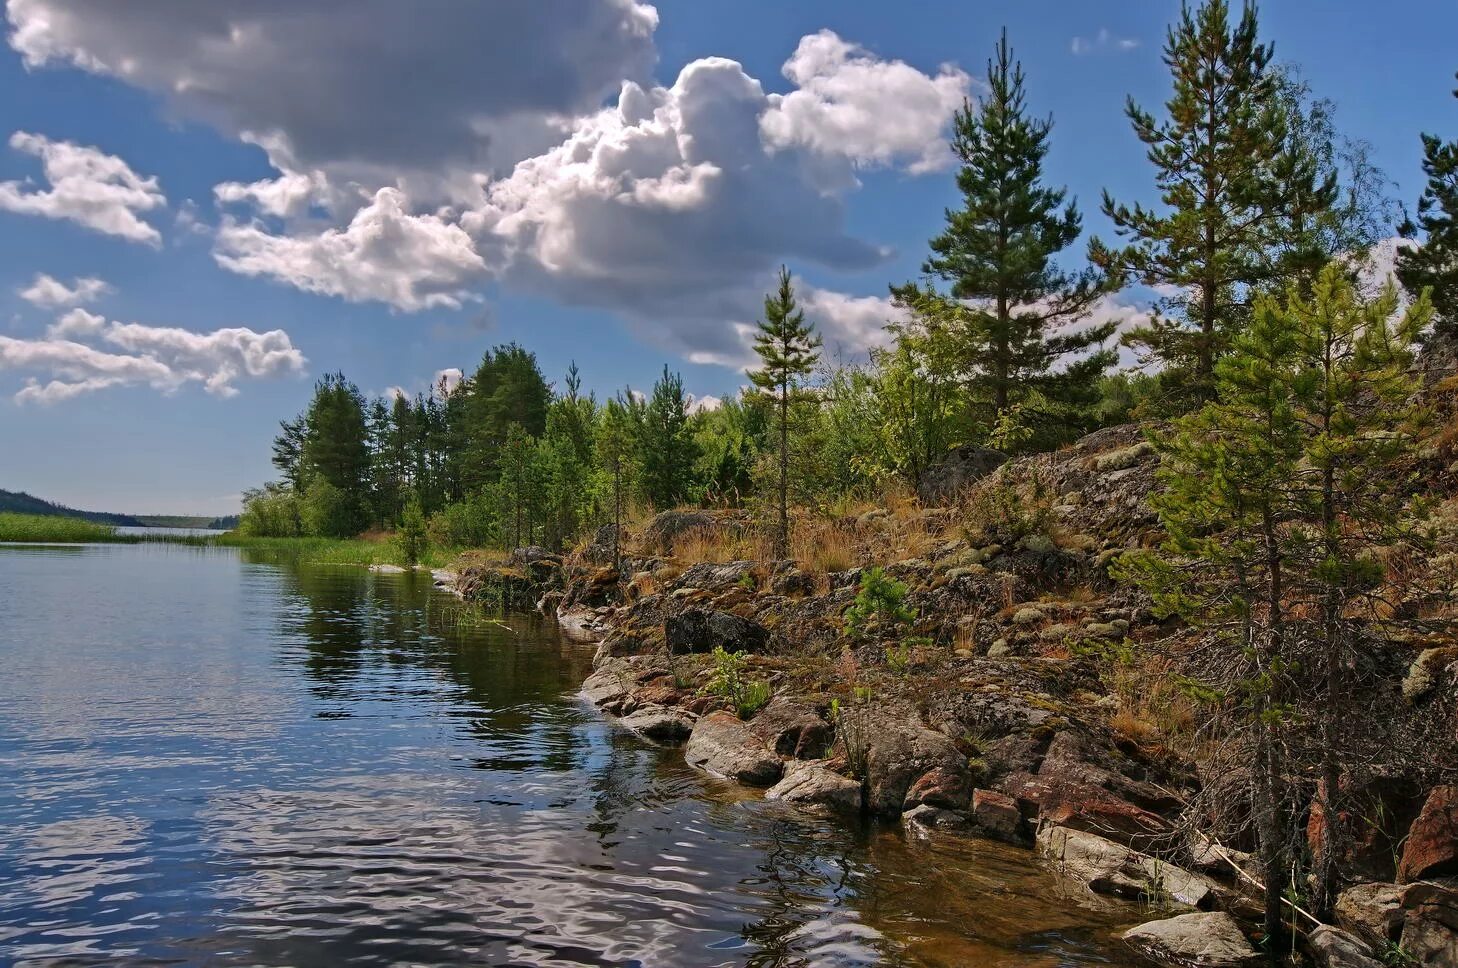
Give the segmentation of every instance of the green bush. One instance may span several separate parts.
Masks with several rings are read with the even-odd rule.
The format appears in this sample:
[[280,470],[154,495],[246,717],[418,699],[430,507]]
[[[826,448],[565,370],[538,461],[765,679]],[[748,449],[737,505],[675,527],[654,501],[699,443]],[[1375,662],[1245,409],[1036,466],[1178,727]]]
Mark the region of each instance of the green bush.
[[862,574],[858,593],[855,600],[844,614],[845,631],[853,637],[862,637],[872,624],[893,629],[910,623],[916,619],[916,611],[905,604],[908,588],[904,583],[888,577],[881,567],[870,567]]
[[713,652],[714,672],[705,688],[706,693],[727,698],[741,718],[747,718],[764,706],[772,696],[772,690],[768,683],[761,680],[750,681],[744,678],[745,658],[741,655],[727,652],[722,646],[716,646]]
[[481,496],[477,495],[447,507],[431,516],[428,526],[428,537],[431,543],[438,547],[461,548],[475,548],[497,546],[499,542],[498,518],[491,503]]
[[401,523],[394,537],[396,547],[405,565],[413,566],[419,562],[429,548],[426,520],[417,497],[412,497],[403,512]]
[[364,528],[364,515],[362,506],[357,498],[325,480],[321,479],[311,484],[302,501],[301,518],[305,531],[311,535],[321,537],[346,538],[358,535]]
[[268,538],[290,538],[303,536],[302,503],[294,490],[271,488],[246,492],[244,498],[244,507],[237,529],[240,534],[251,537]]

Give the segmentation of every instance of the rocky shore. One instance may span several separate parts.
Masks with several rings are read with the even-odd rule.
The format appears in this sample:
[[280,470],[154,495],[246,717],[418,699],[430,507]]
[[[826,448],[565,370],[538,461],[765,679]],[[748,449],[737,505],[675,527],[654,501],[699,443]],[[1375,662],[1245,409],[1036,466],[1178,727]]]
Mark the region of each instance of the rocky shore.
[[[1025,846],[1092,891],[1137,899],[1154,919],[1127,932],[1126,941],[1156,961],[1173,965],[1238,966],[1263,961],[1245,931],[1259,898],[1242,845],[1215,843],[1191,820],[1187,806],[1203,781],[1197,744],[1173,742],[1187,707],[1142,672],[1139,644],[1179,636],[1155,618],[1140,595],[1108,578],[1107,564],[1122,551],[1157,539],[1157,521],[1147,507],[1157,459],[1135,426],[1104,430],[1062,451],[1005,464],[992,452],[961,454],[924,498],[959,492],[959,506],[874,509],[835,524],[870,557],[896,547],[881,574],[906,590],[904,618],[850,629],[846,619],[870,566],[816,569],[803,561],[723,558],[748,525],[734,512],[663,513],[632,537],[621,568],[613,567],[610,528],[569,559],[521,548],[508,561],[464,568],[455,583],[464,597],[506,607],[534,607],[557,617],[571,634],[600,641],[584,697],[655,743],[681,743],[688,763],[815,814],[897,821],[942,835],[987,837]],[[1335,926],[1304,925],[1303,952],[1314,964],[1358,968],[1383,964],[1458,966],[1458,787],[1415,789],[1398,782],[1372,792],[1373,809],[1347,859]],[[1396,643],[1390,661],[1405,671],[1373,708],[1452,726],[1458,651],[1443,642]]]

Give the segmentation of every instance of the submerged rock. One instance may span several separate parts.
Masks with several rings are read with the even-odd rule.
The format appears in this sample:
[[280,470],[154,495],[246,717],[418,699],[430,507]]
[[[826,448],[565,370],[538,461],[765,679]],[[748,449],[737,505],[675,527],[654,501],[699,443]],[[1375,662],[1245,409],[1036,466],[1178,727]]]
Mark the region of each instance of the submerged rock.
[[650,704],[640,707],[621,720],[622,725],[650,739],[661,741],[680,741],[688,738],[693,730],[696,718],[685,710],[659,705]]
[[754,786],[771,786],[781,778],[783,766],[779,758],[770,752],[746,724],[730,713],[719,710],[702,717],[695,725],[685,751],[685,759],[691,765],[711,773]]
[[1145,923],[1123,933],[1124,940],[1139,950],[1166,963],[1194,968],[1252,968],[1261,963],[1261,957],[1245,937],[1232,917],[1223,912],[1188,914]]

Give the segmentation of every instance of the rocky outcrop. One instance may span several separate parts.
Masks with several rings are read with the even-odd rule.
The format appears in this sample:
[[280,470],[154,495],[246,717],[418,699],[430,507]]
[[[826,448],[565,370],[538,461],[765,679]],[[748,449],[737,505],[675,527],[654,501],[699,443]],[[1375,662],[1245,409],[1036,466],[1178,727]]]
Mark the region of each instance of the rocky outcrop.
[[854,815],[862,812],[862,784],[830,769],[821,762],[791,762],[786,768],[782,779],[766,792],[766,799],[782,801],[810,812],[826,814]]
[[725,526],[722,519],[708,512],[671,510],[658,513],[644,530],[640,540],[643,546],[663,554],[672,554],[675,541],[687,534],[697,531],[713,530]]
[[685,710],[666,706],[649,704],[636,709],[620,721],[622,725],[649,739],[666,742],[682,741],[690,737],[697,717]]
[[746,724],[730,713],[718,710],[699,719],[692,732],[685,750],[685,759],[691,765],[711,773],[752,786],[770,787],[780,780],[784,767],[779,757],[768,751]]
[[1404,892],[1405,923],[1400,939],[1401,949],[1416,964],[1431,968],[1458,968],[1458,881],[1443,882],[1421,882],[1410,887]]
[[1064,873],[1085,884],[1095,892],[1127,897],[1155,906],[1209,907],[1216,899],[1218,888],[1210,879],[1093,834],[1045,824],[1037,833],[1037,842],[1042,853],[1058,864]]
[[1432,790],[1408,833],[1397,873],[1399,883],[1409,883],[1421,879],[1458,874],[1458,786],[1441,786]]
[[1028,843],[1027,825],[1015,800],[1006,794],[991,790],[978,789],[973,791],[972,804],[972,816],[979,833],[990,838],[1016,844]]
[[1341,929],[1323,925],[1312,931],[1307,938],[1315,963],[1322,968],[1383,968],[1382,963],[1375,958],[1371,949],[1364,941]]
[[719,646],[731,653],[762,651],[769,638],[767,630],[751,620],[724,611],[700,609],[688,609],[671,616],[664,623],[663,632],[666,645],[673,653],[706,653]]
[[1403,889],[1399,885],[1386,883],[1369,883],[1352,886],[1340,894],[1334,906],[1337,922],[1342,928],[1359,936],[1370,944],[1379,945],[1396,942],[1402,930],[1405,914],[1402,907]]
[[851,744],[862,744],[864,749],[852,752],[853,757],[864,759],[868,807],[874,814],[894,818],[921,804],[945,809],[966,810],[970,803],[973,785],[966,756],[943,734],[875,712],[858,710],[845,714],[853,723]]
[[950,502],[962,496],[968,488],[1007,462],[1009,456],[998,450],[966,446],[953,449],[940,461],[923,472],[918,488],[918,495],[923,504],[938,505]]
[[1233,918],[1224,911],[1183,915],[1142,924],[1124,933],[1123,939],[1142,953],[1169,964],[1197,968],[1255,968],[1263,959],[1244,936]]
[[785,759],[819,760],[827,752],[833,736],[832,728],[813,708],[785,697],[776,697],[758,712],[750,723],[750,731],[763,742],[767,748]]

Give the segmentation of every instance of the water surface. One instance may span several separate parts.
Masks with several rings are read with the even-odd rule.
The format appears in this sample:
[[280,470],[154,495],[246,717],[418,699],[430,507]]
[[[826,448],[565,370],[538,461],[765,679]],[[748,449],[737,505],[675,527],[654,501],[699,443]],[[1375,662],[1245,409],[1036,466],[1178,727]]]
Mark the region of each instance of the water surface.
[[148,545],[0,548],[0,965],[436,965],[459,964],[672,966],[765,965],[1081,966],[1131,963],[1111,932],[1140,918],[1136,909],[1094,898],[1041,870],[1024,852],[984,842],[922,841],[881,826],[852,830],[796,815],[688,769],[677,752],[653,747],[610,725],[575,695],[592,653],[539,623],[484,621],[419,578],[259,559],[233,549]]

